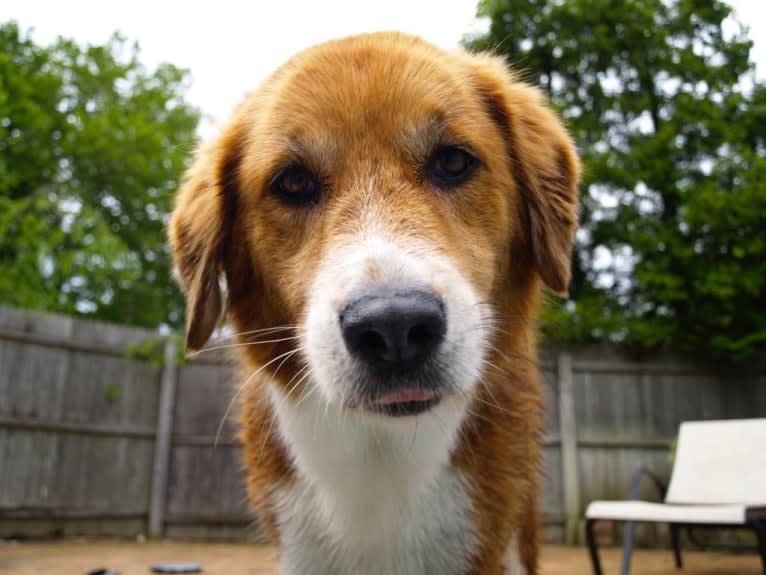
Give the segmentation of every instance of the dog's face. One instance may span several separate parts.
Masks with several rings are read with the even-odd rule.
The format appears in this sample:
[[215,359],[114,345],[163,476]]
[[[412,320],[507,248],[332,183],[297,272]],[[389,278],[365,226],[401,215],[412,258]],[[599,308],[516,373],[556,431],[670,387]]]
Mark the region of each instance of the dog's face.
[[[540,277],[553,291],[564,292],[569,276],[569,255],[576,218],[577,159],[568,135],[535,90],[514,81],[496,58],[447,53],[410,36],[378,34],[336,41],[307,50],[292,59],[242,104],[221,136],[196,161],[179,196],[171,224],[171,238],[181,279],[188,293],[188,347],[202,347],[221,312],[219,274],[226,277],[237,332],[293,324],[311,377],[300,378],[298,365],[273,378],[288,396],[292,385],[313,386],[327,403],[391,416],[418,414],[441,402],[465,400],[481,376],[488,353],[497,343],[496,319],[523,318],[524,322],[500,326],[504,330],[529,330]],[[289,345],[247,347],[257,365],[283,354],[292,363]]]

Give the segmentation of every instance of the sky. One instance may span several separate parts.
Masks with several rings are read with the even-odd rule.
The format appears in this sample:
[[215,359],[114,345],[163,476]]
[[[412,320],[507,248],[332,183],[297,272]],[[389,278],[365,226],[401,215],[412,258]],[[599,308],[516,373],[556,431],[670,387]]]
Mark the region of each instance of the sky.
[[[475,18],[476,0],[381,0],[364,2],[357,0],[238,0],[179,1],[175,0],[134,0],[130,2],[83,0],[2,0],[0,4],[0,22],[16,19],[23,29],[33,28],[33,39],[46,45],[60,35],[72,38],[81,43],[104,44],[116,29],[140,44],[142,61],[151,68],[164,61],[191,70],[192,84],[187,98],[206,115],[201,130],[203,138],[210,135],[248,91],[254,89],[272,71],[293,54],[315,43],[356,33],[380,30],[397,30],[417,34],[445,48],[453,48],[466,33],[484,29],[487,24]],[[766,78],[766,0],[729,0],[741,22],[750,27],[750,37],[756,42],[752,54],[759,78]]]

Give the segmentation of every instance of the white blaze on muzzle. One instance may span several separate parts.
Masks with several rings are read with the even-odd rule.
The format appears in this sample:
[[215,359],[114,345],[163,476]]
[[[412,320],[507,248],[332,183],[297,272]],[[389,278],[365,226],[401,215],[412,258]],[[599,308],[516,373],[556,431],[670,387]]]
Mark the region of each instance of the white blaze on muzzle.
[[[477,294],[452,261],[443,251],[417,240],[391,239],[379,233],[345,236],[332,247],[319,269],[312,286],[305,327],[304,346],[313,376],[313,381],[326,401],[332,404],[352,405],[375,396],[375,382],[387,385],[389,393],[415,393],[424,390],[446,395],[469,394],[480,376],[491,326]],[[363,315],[362,320],[354,319],[365,330],[365,314],[372,316],[371,327],[358,337],[363,347],[367,336],[371,348],[362,353],[357,347],[353,330],[357,325],[348,326],[349,315]],[[416,357],[424,348],[428,354],[427,358]]]

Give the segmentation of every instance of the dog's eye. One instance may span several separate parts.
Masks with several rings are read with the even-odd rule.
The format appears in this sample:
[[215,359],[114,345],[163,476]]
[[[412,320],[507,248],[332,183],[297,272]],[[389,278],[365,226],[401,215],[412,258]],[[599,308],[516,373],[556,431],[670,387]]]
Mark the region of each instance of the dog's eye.
[[281,199],[286,202],[292,204],[297,204],[316,203],[318,196],[318,185],[316,179],[307,169],[300,166],[291,166],[280,172],[273,180],[271,186],[272,191]]
[[465,181],[472,173],[478,164],[478,160],[472,155],[460,147],[454,146],[445,146],[437,149],[432,158],[429,165],[429,174],[433,183],[440,186],[446,186],[457,185]]

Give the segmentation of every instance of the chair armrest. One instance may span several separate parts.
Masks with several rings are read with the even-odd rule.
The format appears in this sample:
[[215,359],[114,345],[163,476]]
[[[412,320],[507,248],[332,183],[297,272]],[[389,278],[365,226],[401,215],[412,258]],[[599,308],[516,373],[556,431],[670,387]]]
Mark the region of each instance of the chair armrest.
[[638,500],[640,493],[640,485],[642,477],[646,477],[650,479],[659,492],[660,498],[664,501],[667,491],[668,486],[662,479],[653,472],[644,466],[640,466],[634,473],[631,484],[631,489],[630,500]]

